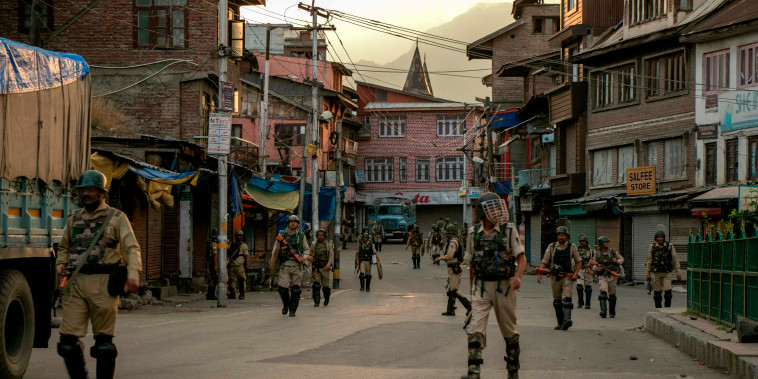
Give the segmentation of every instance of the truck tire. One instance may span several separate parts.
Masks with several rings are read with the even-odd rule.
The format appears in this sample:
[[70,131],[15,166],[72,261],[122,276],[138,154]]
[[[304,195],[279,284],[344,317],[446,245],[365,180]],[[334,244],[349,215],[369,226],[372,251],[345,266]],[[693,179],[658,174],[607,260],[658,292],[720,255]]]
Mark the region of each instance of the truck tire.
[[0,378],[23,378],[31,356],[35,330],[34,323],[35,317],[33,300],[30,288],[23,274],[15,270],[2,270],[0,274],[0,318],[5,322],[0,327]]

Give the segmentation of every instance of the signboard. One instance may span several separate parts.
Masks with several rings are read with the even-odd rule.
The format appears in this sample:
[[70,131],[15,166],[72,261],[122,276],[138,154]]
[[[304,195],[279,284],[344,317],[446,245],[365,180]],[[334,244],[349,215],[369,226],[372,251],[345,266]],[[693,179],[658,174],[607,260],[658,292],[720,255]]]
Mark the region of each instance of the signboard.
[[366,183],[365,174],[365,170],[357,170],[356,169],[355,174],[356,183],[360,184],[362,183]]
[[211,113],[209,117],[208,154],[221,155],[229,155],[231,136],[231,128],[232,118],[230,113]]
[[754,211],[758,210],[757,203],[758,205],[758,186],[751,186],[739,185],[738,206],[738,211]]
[[230,110],[230,111],[234,109],[234,84],[229,82],[221,82],[221,101],[220,108],[226,110]]
[[627,196],[656,194],[656,175],[655,166],[642,166],[644,167],[626,168]]
[[719,94],[719,101],[722,106],[718,107],[721,118],[721,129],[722,133],[758,126],[758,92],[749,90],[743,91],[729,91]]
[[397,196],[415,200],[417,205],[440,205],[463,204],[465,198],[459,197],[457,188],[446,191],[426,191],[410,190],[406,191],[402,190],[396,191],[360,191],[357,196],[363,195],[366,198],[365,203],[373,203],[374,199],[382,197]]
[[716,124],[707,124],[703,125],[697,125],[697,139],[714,139],[718,138],[718,132]]
[[468,198],[472,199],[480,197],[486,191],[484,188],[476,187],[469,187],[468,190]]

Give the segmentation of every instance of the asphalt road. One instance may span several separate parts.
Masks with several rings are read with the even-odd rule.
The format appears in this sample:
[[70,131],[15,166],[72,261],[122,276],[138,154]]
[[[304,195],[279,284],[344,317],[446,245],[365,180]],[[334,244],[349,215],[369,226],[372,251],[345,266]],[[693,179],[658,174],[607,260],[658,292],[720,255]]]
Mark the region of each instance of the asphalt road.
[[[409,252],[398,243],[385,244],[380,257],[384,267],[384,280],[373,279],[371,293],[359,292],[358,280],[352,273],[354,250],[343,253],[341,289],[334,291],[330,306],[314,308],[309,290],[305,292],[295,319],[280,315],[281,304],[276,291],[248,293],[246,301],[230,300],[226,308],[215,308],[216,301],[206,301],[196,294],[182,297],[187,303],[143,307],[139,310],[119,313],[115,343],[119,351],[116,376],[123,378],[458,378],[466,372],[467,342],[462,326],[465,312],[461,306],[457,317],[440,316],[445,309],[446,267],[432,265],[427,255],[422,258],[422,270],[413,270]],[[720,378],[729,376],[701,365],[695,360],[642,330],[645,314],[654,304],[642,287],[620,287],[616,319],[600,319],[597,300],[593,301],[592,310],[574,309],[574,325],[569,331],[556,331],[549,281],[537,285],[535,276],[525,276],[518,294],[518,320],[522,351],[520,378]],[[65,366],[54,348],[59,336],[55,329],[49,349],[34,349],[26,378],[65,378]],[[486,378],[505,378],[504,345],[495,320],[491,316],[482,375]],[[685,306],[685,294],[675,293],[673,306]],[[87,356],[90,377],[94,377],[96,361]],[[94,341],[90,333],[84,340],[87,352]],[[464,292],[469,290],[468,279],[464,278]]]

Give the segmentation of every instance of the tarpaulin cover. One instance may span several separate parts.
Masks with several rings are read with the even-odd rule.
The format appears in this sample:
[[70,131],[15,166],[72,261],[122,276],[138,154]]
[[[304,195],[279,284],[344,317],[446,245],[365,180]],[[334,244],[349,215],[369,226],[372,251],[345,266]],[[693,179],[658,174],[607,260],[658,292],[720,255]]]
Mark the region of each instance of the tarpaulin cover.
[[517,116],[516,117],[517,108],[512,110],[503,111],[494,113],[491,126],[494,128],[506,128],[518,125],[524,121]]
[[[245,190],[254,200],[267,208],[288,211],[293,211],[298,206],[300,183],[291,183],[267,180],[260,178],[252,178],[248,183]],[[334,188],[320,187],[319,194],[319,221],[328,221],[334,219],[335,207],[335,201],[334,197],[336,192]],[[303,216],[305,220],[311,220],[311,214],[312,192],[310,186],[306,186],[305,202]],[[294,194],[294,198],[285,196],[284,194],[290,195]],[[341,187],[341,193],[345,191],[345,187]]]
[[197,185],[199,175],[199,171],[194,171],[183,173],[169,173],[151,169],[130,167],[129,171],[147,179],[166,184],[173,184],[171,185],[188,183],[194,186]]
[[[116,161],[95,151],[91,156],[91,164],[92,168],[104,174],[107,180],[106,187],[110,188],[112,181],[122,179],[127,173],[131,171],[132,166],[127,163]],[[153,180],[145,180],[141,177],[136,183],[137,187],[144,192],[147,196],[151,206],[155,209],[160,209],[159,202],[173,208],[174,200],[171,191],[171,185],[157,182]]]
[[56,181],[67,182],[76,178],[90,166],[90,116],[89,112],[91,92],[89,69],[83,59],[78,56],[47,51],[0,38],[0,176],[10,180],[17,177],[38,178],[46,182]]
[[499,195],[507,195],[511,193],[511,189],[512,183],[509,181],[498,181],[494,183],[495,193]]
[[243,210],[242,197],[242,182],[232,169],[230,176],[231,181],[230,182],[232,198],[231,204],[232,214],[236,217],[242,214]]
[[122,179],[129,170],[131,166],[129,164],[117,161],[102,155],[95,151],[91,156],[91,167],[96,170],[102,173],[106,176],[106,188],[110,188],[112,181]]
[[266,208],[291,212],[297,207],[299,200],[299,191],[281,192],[269,192],[261,189],[249,183],[245,186],[245,192],[253,198],[258,203]]

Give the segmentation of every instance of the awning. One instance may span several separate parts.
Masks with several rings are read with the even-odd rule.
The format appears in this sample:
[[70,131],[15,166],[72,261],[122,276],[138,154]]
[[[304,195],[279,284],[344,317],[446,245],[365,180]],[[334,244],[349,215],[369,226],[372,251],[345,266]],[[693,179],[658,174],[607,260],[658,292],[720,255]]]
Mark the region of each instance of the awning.
[[729,186],[727,187],[715,188],[690,200],[690,202],[726,202],[730,201],[739,197],[739,186]]
[[496,129],[509,128],[516,126],[520,124],[524,121],[516,115],[517,109],[513,109],[511,110],[496,112],[493,116],[491,126]]
[[497,154],[503,155],[502,154],[507,154],[507,149],[510,144],[517,139],[521,139],[520,135],[514,135],[509,138],[502,144],[498,146],[498,150]]
[[600,200],[602,201],[597,201],[585,203],[581,204],[581,206],[582,210],[586,212],[597,211],[605,209],[608,207],[608,200]]

